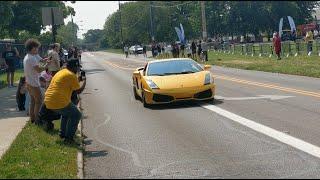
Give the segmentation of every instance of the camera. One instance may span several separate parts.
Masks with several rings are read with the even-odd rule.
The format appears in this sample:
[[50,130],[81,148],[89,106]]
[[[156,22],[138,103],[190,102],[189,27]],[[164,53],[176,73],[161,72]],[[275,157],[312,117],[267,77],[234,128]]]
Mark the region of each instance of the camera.
[[83,77],[86,77],[85,70],[84,72],[81,68],[80,70],[80,75],[79,80],[82,81],[83,81]]

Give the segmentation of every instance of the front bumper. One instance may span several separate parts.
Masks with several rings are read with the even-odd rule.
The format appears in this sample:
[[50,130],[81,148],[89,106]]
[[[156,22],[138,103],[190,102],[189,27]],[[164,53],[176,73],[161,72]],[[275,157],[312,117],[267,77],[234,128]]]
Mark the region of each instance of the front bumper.
[[205,100],[214,98],[215,92],[215,84],[209,84],[211,85],[206,85],[199,87],[183,88],[167,90],[155,89],[151,91],[145,89],[144,91],[145,99],[146,103],[151,104],[163,104],[170,103],[178,101],[191,100]]

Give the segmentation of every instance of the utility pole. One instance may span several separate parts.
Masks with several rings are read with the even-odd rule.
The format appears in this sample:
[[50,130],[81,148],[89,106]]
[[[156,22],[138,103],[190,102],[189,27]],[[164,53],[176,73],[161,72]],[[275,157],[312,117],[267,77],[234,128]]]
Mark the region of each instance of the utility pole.
[[[72,33],[75,34],[74,22],[73,21],[73,15],[71,14],[72,30]],[[72,44],[73,47],[75,43],[73,39]],[[76,36],[77,35],[75,35],[75,36]]]
[[200,1],[201,5],[202,21],[202,32],[203,40],[207,40],[207,35],[206,22],[205,7],[205,1],[201,1],[201,3]]
[[123,50],[124,43],[123,45],[123,41],[122,28],[121,15],[121,8],[120,1],[118,1],[119,3],[119,13],[120,19],[119,17],[120,21],[119,24],[120,22],[120,26],[121,40],[121,45]]
[[150,32],[152,41],[154,41],[153,24],[153,18],[152,5],[152,1],[150,1]]
[[56,43],[56,26],[54,20],[54,15],[53,8],[51,8],[51,12],[52,24],[52,29],[53,39],[53,43]]

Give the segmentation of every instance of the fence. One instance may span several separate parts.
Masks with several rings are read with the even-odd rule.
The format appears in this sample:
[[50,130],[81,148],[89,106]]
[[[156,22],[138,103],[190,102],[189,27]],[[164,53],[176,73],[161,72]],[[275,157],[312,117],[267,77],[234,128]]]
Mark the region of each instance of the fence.
[[[20,43],[9,43],[13,46],[11,47],[16,47],[19,52],[20,56],[21,57],[17,59],[15,63],[16,68],[19,69],[23,68],[23,59],[26,54],[25,45]],[[5,61],[2,57],[2,54],[5,50],[5,45],[8,43],[6,42],[0,42],[0,76],[6,73],[5,65]],[[39,49],[39,54],[41,57],[45,56],[49,47],[48,45],[41,45],[41,46]],[[4,83],[5,82],[0,80],[0,87],[2,87]]]
[[[229,54],[249,55],[252,56],[266,56],[270,57],[274,55],[274,51],[273,44],[272,42],[268,43],[256,43],[234,44],[230,44],[226,43],[222,44],[211,44],[210,48],[217,51]],[[281,52],[281,56],[289,57],[290,56],[298,56],[302,55],[315,56],[320,56],[320,38],[316,39],[311,43],[310,44],[300,40],[295,41],[297,42],[291,41],[287,41],[281,42],[282,51]]]

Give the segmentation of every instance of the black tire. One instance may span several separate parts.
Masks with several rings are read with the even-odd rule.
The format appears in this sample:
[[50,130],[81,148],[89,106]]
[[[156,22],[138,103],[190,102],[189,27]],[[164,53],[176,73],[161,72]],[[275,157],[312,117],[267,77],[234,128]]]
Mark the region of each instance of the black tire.
[[143,105],[145,108],[149,108],[152,106],[145,101],[144,91],[142,94],[142,99]]
[[215,104],[215,98],[210,98],[212,99],[205,100],[205,102],[211,104]]
[[139,95],[137,94],[136,89],[137,88],[133,87],[133,91],[135,99],[138,100],[140,99]]

